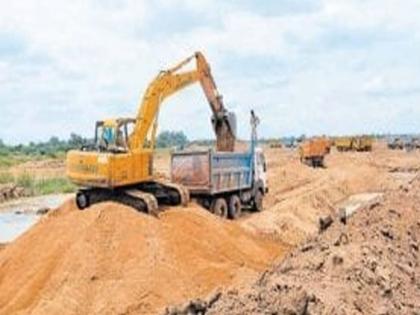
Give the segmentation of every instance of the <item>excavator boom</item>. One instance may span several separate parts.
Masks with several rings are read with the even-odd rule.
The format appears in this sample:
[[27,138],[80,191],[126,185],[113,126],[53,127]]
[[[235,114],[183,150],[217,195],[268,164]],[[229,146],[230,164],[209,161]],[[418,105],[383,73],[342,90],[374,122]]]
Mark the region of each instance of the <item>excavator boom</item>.
[[195,54],[197,61],[197,70],[199,71],[200,83],[206,97],[213,112],[212,122],[216,137],[216,146],[218,151],[234,151],[236,136],[236,116],[231,112],[227,111],[223,103],[223,97],[219,93],[215,82],[209,65],[205,59],[202,53],[198,52]]
[[[150,129],[156,121],[160,105],[166,98],[178,91],[196,82],[200,82],[202,88],[211,108],[213,114],[212,121],[213,126],[216,136],[216,145],[218,151],[234,151],[234,147],[236,138],[236,119],[234,114],[227,111],[223,103],[222,98],[218,91],[209,66],[202,53],[196,52],[194,55],[187,58],[174,67],[165,71],[161,71],[148,87],[139,107],[139,111],[137,115],[137,123],[130,141],[131,147],[133,150],[142,148],[144,144]],[[195,59],[196,61],[196,69],[191,71],[181,72],[180,71]],[[151,133],[155,136],[155,131]],[[153,136],[151,140],[154,144]],[[157,124],[152,127],[156,128]]]

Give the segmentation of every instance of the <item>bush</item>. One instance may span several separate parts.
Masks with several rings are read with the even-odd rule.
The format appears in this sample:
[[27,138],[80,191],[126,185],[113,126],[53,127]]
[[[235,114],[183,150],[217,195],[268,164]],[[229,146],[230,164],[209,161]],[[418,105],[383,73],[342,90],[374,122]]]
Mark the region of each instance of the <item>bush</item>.
[[26,173],[23,173],[18,176],[15,181],[16,185],[24,188],[32,194],[34,193],[34,187],[35,181],[34,177]]
[[159,148],[165,148],[178,147],[183,148],[188,142],[188,140],[185,134],[181,131],[162,131],[157,138],[156,142],[156,146]]
[[1,172],[0,175],[0,184],[4,184],[13,183],[14,181],[14,176],[9,172]]
[[42,179],[35,182],[34,191],[35,195],[41,195],[57,193],[68,193],[73,192],[75,191],[75,187],[68,179],[63,177],[64,178],[54,178]]
[[11,173],[7,172],[2,172],[0,175],[0,184],[13,183],[19,187],[23,188],[27,191],[29,195],[41,195],[59,193],[67,193],[74,192],[76,188],[67,178],[63,177],[59,177],[40,179],[36,179],[28,173],[24,173],[20,175],[15,178]]

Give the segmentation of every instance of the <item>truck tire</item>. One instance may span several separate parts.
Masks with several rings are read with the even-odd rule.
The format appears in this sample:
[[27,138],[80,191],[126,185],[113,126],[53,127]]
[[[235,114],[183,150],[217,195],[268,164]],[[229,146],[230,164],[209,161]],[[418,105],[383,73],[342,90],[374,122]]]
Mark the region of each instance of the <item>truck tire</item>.
[[228,210],[228,206],[226,201],[225,198],[220,197],[220,198],[215,199],[212,204],[211,209],[212,213],[218,216],[225,218],[227,217]]
[[255,194],[253,202],[253,210],[259,212],[263,210],[263,193],[258,189]]
[[228,217],[231,219],[236,219],[241,216],[242,205],[241,201],[238,195],[233,195],[229,198],[228,213]]

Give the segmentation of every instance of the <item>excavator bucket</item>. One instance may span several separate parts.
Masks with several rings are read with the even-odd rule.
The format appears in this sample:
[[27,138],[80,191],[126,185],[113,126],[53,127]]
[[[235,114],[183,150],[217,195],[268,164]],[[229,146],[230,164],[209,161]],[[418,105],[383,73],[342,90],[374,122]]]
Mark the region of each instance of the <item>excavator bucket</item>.
[[233,112],[227,112],[227,121],[232,134],[236,137],[237,131],[237,123],[236,114]]
[[217,151],[221,151],[232,152],[235,150],[236,130],[237,129],[236,116],[234,112],[225,111],[221,117],[213,116],[212,121],[213,127],[215,131],[217,140]]

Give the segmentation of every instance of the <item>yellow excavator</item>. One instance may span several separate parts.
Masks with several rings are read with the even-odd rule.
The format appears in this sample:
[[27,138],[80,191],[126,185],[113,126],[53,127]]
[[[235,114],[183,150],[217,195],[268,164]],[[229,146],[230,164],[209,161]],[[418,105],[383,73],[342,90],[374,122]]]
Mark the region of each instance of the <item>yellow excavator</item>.
[[[157,213],[159,204],[170,205],[186,205],[189,200],[189,194],[187,189],[180,185],[156,180],[153,175],[153,155],[154,151],[159,109],[164,100],[171,95],[194,83],[199,82],[209,103],[213,113],[211,121],[216,135],[216,145],[218,151],[234,151],[236,136],[236,116],[225,108],[222,97],[219,93],[211,73],[210,67],[202,53],[197,52],[174,67],[160,72],[157,76],[149,85],[141,101],[136,118],[124,118],[110,119],[96,122],[94,143],[79,150],[69,151],[67,155],[67,175],[72,182],[81,187],[76,194],[76,203],[79,209],[84,209],[95,203],[105,201],[115,201],[131,206],[138,210],[153,214]],[[195,70],[184,70],[195,59],[196,65]]]

